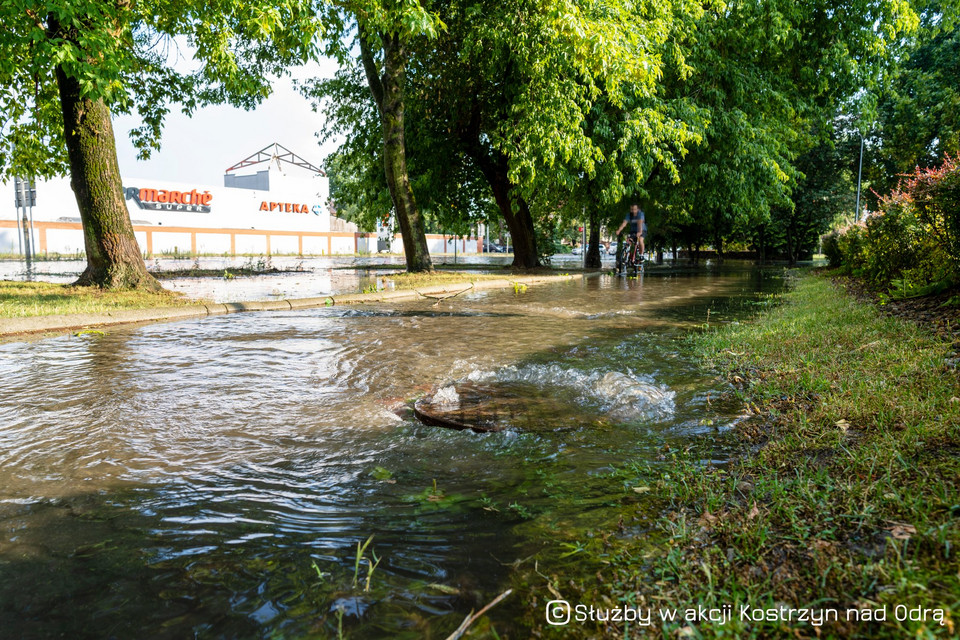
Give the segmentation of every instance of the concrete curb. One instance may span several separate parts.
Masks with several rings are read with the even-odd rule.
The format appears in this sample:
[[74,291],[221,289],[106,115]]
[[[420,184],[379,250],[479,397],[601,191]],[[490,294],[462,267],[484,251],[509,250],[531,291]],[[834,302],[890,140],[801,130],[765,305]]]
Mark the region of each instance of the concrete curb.
[[[515,285],[535,285],[571,281],[579,276],[563,275],[528,276],[471,282],[467,281],[414,289],[272,301],[259,301],[203,304],[175,307],[122,310],[99,314],[80,314],[56,316],[35,316],[20,318],[0,319],[0,338],[50,332],[62,332],[95,327],[103,327],[127,324],[185,319],[254,311],[287,311],[339,305],[353,305],[395,302],[425,299],[441,299],[450,298],[472,290],[485,290],[509,288]],[[587,277],[593,274],[586,274],[578,277]]]

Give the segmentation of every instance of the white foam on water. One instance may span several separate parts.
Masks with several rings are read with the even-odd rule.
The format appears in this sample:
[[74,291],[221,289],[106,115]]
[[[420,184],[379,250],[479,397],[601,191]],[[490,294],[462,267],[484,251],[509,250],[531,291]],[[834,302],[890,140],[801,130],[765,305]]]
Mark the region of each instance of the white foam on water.
[[474,382],[526,383],[545,389],[553,387],[573,391],[578,402],[595,402],[600,404],[604,412],[614,418],[624,420],[662,418],[671,416],[675,409],[675,393],[664,385],[659,385],[628,372],[593,370],[586,371],[561,367],[557,365],[525,365],[520,367],[508,366],[492,371],[473,370],[466,378]]
[[460,397],[453,385],[442,388],[433,395],[432,402],[435,406],[444,407],[459,406],[460,402]]

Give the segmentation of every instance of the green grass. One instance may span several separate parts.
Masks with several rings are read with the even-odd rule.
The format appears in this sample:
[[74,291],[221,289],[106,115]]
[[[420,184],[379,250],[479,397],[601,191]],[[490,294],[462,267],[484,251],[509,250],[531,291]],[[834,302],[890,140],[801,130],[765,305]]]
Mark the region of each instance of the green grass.
[[179,294],[170,292],[111,291],[88,287],[80,287],[42,282],[0,281],[0,318],[15,318],[35,316],[78,314],[83,313],[101,313],[124,309],[136,309],[196,304],[203,301],[186,298]]
[[383,288],[381,284],[392,283],[394,289],[399,290],[417,289],[429,286],[464,283],[465,284],[486,280],[508,280],[513,276],[509,273],[491,274],[481,274],[468,272],[450,271],[434,271],[426,273],[409,273],[405,272],[381,276],[377,276],[379,287]]
[[[948,346],[917,326],[880,314],[874,307],[855,301],[824,278],[804,276],[779,301],[753,321],[706,331],[690,338],[689,345],[706,364],[731,380],[750,415],[731,434],[743,451],[737,460],[720,468],[699,462],[712,456],[707,446],[666,453],[663,463],[626,466],[625,485],[649,485],[658,510],[646,536],[603,537],[589,549],[599,568],[596,580],[571,581],[567,592],[582,602],[639,603],[655,607],[711,607],[734,606],[730,622],[674,622],[645,631],[650,635],[669,637],[890,637],[957,637],[960,629],[960,394],[957,372],[944,361],[952,355]],[[742,621],[739,605],[768,609],[779,607],[838,610],[838,619],[816,628],[807,622]],[[886,609],[886,622],[846,621],[848,608]],[[897,605],[928,610],[925,620],[897,620]],[[641,524],[649,511],[649,505],[632,512]],[[623,637],[625,625],[611,625],[610,630]]]

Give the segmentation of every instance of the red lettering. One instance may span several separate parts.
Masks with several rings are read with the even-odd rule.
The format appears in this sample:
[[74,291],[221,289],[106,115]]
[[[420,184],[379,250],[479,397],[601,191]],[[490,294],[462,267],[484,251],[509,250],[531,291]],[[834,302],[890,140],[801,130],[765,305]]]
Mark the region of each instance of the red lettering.
[[146,188],[141,188],[139,191],[139,200],[142,202],[151,202],[167,204],[194,205],[209,205],[213,199],[213,195],[207,191],[201,194],[195,189],[188,192],[184,192],[173,190],[162,190]]

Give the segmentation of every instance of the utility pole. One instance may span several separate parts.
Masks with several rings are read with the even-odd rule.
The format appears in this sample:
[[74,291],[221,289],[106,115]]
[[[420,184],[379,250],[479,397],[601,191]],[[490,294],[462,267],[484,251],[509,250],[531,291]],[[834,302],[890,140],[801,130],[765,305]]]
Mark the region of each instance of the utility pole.
[[587,229],[586,206],[584,203],[582,211],[582,216],[583,224],[581,238],[582,264],[582,268],[586,269],[587,253],[588,249],[587,244]]

